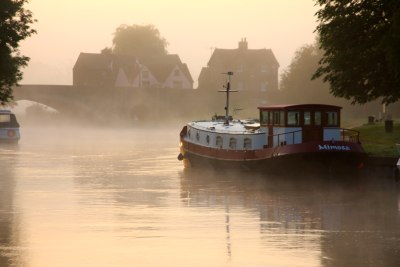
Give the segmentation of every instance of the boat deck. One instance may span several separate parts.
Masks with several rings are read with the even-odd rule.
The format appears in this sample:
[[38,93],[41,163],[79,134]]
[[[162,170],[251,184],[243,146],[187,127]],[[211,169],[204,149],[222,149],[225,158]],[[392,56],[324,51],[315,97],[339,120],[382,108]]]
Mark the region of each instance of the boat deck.
[[215,120],[209,121],[203,120],[205,121],[195,121],[188,124],[190,126],[199,130],[203,130],[213,132],[223,133],[238,134],[250,134],[265,133],[265,130],[259,128],[260,124],[253,121],[241,120],[235,120],[229,121],[229,125],[224,124],[224,121],[220,120]]

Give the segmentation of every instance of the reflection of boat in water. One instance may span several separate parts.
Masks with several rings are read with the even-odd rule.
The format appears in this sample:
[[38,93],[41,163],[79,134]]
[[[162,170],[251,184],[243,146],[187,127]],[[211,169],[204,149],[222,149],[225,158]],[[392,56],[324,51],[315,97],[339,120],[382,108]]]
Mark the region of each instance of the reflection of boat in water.
[[[300,180],[297,175],[287,176],[269,176],[267,180],[261,175],[216,172],[193,169],[183,171],[181,178],[181,201],[191,209],[199,210],[197,214],[211,214],[222,222],[228,205],[231,224],[230,231],[230,241],[233,248],[240,247],[242,240],[237,237],[246,230],[246,237],[257,236],[257,242],[253,243],[246,239],[248,248],[259,242],[266,251],[263,255],[274,255],[278,250],[282,254],[286,252],[289,259],[297,249],[316,255],[320,252],[320,258],[315,258],[322,261],[315,264],[311,261],[303,266],[368,266],[371,262],[380,261],[376,266],[398,266],[398,237],[400,232],[399,223],[400,215],[397,201],[400,193],[394,180],[381,177],[364,177],[360,179],[345,179],[340,182],[337,176],[330,179],[320,179],[307,176]],[[238,250],[232,249],[234,255]],[[273,264],[267,266],[279,266]]]
[[19,124],[17,121],[15,114],[11,113],[11,111],[7,110],[0,110],[0,143],[16,143],[20,140]]
[[[249,170],[276,170],[280,171],[290,169],[298,171],[299,168],[305,170],[321,169],[326,170],[330,168],[354,170],[362,167],[367,156],[363,149],[359,140],[359,133],[353,130],[340,128],[340,113],[341,107],[337,106],[321,104],[278,105],[258,107],[260,115],[259,120],[233,120],[229,114],[229,103],[230,81],[228,81],[225,91],[227,95],[226,114],[223,118],[216,116],[211,120],[193,121],[184,126],[180,133],[180,140],[181,152],[178,158],[187,160],[192,166],[203,165],[210,165],[214,167],[238,167]],[[229,80],[233,73],[228,73]]]

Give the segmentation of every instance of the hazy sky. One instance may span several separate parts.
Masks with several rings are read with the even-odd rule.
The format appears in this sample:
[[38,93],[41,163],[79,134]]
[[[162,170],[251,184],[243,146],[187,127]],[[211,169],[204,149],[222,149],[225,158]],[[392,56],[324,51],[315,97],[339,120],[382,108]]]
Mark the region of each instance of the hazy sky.
[[59,0],[31,0],[27,7],[38,21],[32,26],[39,32],[21,43],[22,54],[31,58],[29,65],[24,71],[24,79],[20,84],[72,84],[72,69],[80,52],[98,53],[105,47],[111,47],[114,30],[121,24],[137,24],[141,25],[152,24],[159,29],[160,33],[169,43],[168,52],[172,54],[178,54],[183,62],[187,64],[197,87],[197,81],[201,68],[207,64],[213,48],[236,48],[241,38],[247,38],[249,49],[271,48],[281,66],[280,72],[289,65],[296,49],[313,42],[315,37],[316,19],[314,15],[317,10],[313,0],[171,0]]

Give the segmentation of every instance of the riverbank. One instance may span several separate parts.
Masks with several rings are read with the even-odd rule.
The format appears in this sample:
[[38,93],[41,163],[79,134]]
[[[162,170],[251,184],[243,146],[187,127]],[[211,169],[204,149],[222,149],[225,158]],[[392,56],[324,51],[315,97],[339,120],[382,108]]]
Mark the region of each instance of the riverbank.
[[389,158],[398,158],[400,155],[400,151],[396,148],[396,144],[400,144],[400,123],[395,121],[393,125],[392,131],[386,131],[384,122],[379,122],[371,124],[365,124],[361,126],[355,127],[353,129],[360,132],[360,140],[365,150],[371,158],[380,158],[384,157]]
[[[395,145],[400,143],[400,122],[394,122],[392,131],[387,131],[385,128],[385,122],[378,122],[371,124],[366,124],[352,128],[360,132],[360,140],[362,144],[364,149],[368,155],[368,159],[365,165],[370,168],[382,168],[387,169],[390,171],[396,171],[396,165],[400,156],[400,152]],[[398,176],[398,173],[393,173],[396,175]]]

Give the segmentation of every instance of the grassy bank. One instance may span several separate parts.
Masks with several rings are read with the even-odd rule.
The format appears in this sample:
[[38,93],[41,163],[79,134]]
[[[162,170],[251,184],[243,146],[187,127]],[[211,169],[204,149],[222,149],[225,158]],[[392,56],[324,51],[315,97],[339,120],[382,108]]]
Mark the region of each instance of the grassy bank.
[[376,156],[382,156],[399,157],[399,153],[396,148],[395,143],[400,144],[400,123],[395,121],[392,132],[386,132],[384,121],[379,123],[371,124],[372,125],[367,124],[357,127],[352,128],[360,132],[360,140],[365,150],[369,155]]

